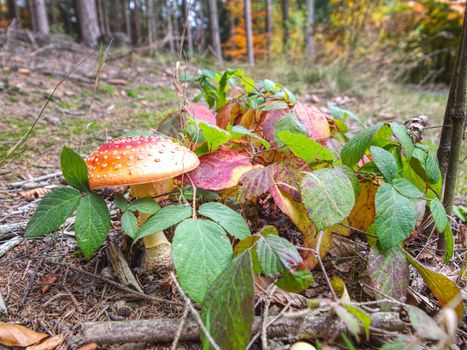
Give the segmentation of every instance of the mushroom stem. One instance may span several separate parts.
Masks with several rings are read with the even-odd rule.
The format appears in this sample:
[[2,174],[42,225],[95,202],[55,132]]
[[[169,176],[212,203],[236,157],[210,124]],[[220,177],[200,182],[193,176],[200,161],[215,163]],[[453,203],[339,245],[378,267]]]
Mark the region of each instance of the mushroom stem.
[[[168,266],[171,262],[171,244],[168,240],[163,232],[158,232],[151,235],[144,237],[143,240],[145,247],[145,264],[149,271],[150,270],[162,266]],[[131,193],[135,198],[154,197],[170,192],[174,186],[174,182],[172,178],[167,180],[146,184],[134,185],[131,186]],[[138,223],[140,226],[147,220],[149,216],[144,214],[140,213],[138,219]]]

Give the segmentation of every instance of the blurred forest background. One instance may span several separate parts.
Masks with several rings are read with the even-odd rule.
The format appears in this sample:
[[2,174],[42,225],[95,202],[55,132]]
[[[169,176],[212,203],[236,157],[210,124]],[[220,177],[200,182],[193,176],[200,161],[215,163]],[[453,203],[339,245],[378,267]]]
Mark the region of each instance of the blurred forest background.
[[[433,0],[403,1],[399,0],[218,0],[174,0],[170,1],[140,0],[0,0],[0,27],[6,30],[11,24],[32,34],[40,46],[45,45],[54,37],[65,35],[90,47],[97,47],[100,41],[107,44],[112,40],[113,46],[126,45],[149,48],[151,54],[171,53],[176,54],[182,52],[185,57],[213,57],[217,62],[228,61],[244,61],[250,64],[261,64],[266,61],[313,65],[317,63],[328,65],[337,61],[340,68],[362,63],[365,69],[407,82],[422,84],[441,83],[448,84],[454,67],[456,50],[460,36],[465,1]],[[307,80],[320,80],[320,71],[308,72]],[[351,83],[342,80],[340,84]]]

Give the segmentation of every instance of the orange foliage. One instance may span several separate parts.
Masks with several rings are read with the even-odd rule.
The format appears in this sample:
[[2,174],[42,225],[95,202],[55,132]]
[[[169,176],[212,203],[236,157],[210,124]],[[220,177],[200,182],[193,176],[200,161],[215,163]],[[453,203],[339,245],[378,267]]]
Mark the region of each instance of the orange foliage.
[[[233,59],[243,59],[247,57],[247,50],[246,33],[244,13],[244,4],[243,0],[227,0],[226,7],[229,12],[229,18],[231,22],[231,29],[230,36],[226,42],[222,45],[224,54]],[[259,7],[258,5],[264,5],[262,4],[256,4],[252,1],[253,42],[254,53],[256,58],[260,58],[266,56],[266,33],[264,32],[265,12],[263,6]]]

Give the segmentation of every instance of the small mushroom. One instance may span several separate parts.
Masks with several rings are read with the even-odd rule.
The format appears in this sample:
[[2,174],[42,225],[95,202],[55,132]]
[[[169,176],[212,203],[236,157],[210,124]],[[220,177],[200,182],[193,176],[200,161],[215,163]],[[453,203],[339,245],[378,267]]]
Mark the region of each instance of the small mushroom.
[[[171,191],[174,186],[174,178],[196,168],[199,164],[199,159],[195,154],[186,148],[166,138],[157,136],[130,136],[128,137],[116,138],[105,144],[86,158],[89,178],[89,185],[91,189],[122,186],[130,186],[132,195],[136,198],[151,197],[156,197]],[[146,265],[148,269],[170,263],[171,245],[162,231],[144,238],[146,253]],[[140,213],[139,218],[140,225],[146,220],[147,216]]]

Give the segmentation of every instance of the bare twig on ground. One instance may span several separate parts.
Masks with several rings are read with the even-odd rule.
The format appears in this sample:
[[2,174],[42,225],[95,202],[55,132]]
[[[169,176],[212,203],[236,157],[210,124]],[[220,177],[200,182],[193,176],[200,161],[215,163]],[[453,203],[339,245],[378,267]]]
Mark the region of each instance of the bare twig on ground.
[[332,293],[334,300],[337,301],[338,299],[336,294],[333,288],[321,258],[320,254],[320,250],[323,234],[323,233],[322,229],[319,233],[319,235],[316,250],[317,251],[316,256],[320,266],[329,288]]
[[269,309],[271,303],[272,297],[277,289],[277,286],[273,285],[270,289],[271,290],[267,293],[267,297],[264,306],[262,318],[261,340],[263,349],[268,349],[267,334],[267,321]]
[[23,222],[21,223],[15,223],[0,225],[0,240],[12,237],[16,231],[20,231],[25,229],[27,223]]
[[178,302],[169,300],[146,294],[136,291],[133,289],[122,285],[112,280],[102,276],[100,276],[69,264],[52,260],[47,258],[44,262],[48,263],[68,268],[68,269],[108,284],[116,288],[126,292],[131,295],[142,299],[154,302],[165,304],[169,304],[177,306],[182,306],[183,304]]
[[178,328],[171,346],[171,350],[176,350],[177,346],[179,340],[183,329],[185,325],[186,320],[189,314],[190,309],[187,303],[185,305],[184,311],[181,318],[180,323]]
[[181,294],[189,308],[192,314],[195,318],[199,326],[210,343],[213,348],[217,350],[221,350],[217,344],[210,334],[203,322],[198,312],[194,307],[190,300],[183,291],[177,280],[175,275],[171,272],[171,277],[179,292]]
[[[79,340],[80,344],[92,343],[103,344],[130,343],[138,342],[167,343],[173,341],[181,320],[162,318],[153,320],[94,322],[84,323],[82,336]],[[303,340],[314,340],[318,338],[325,338],[333,333],[339,320],[328,307],[327,311],[319,310],[306,310],[302,312],[285,313],[272,317],[268,317],[268,334],[270,338],[284,338],[290,341]],[[408,325],[400,319],[398,313],[390,312],[378,312],[371,314],[373,329],[388,331],[400,331],[408,329]],[[198,341],[202,331],[199,322],[187,319],[180,335],[179,341]],[[253,333],[260,333],[262,325],[262,317],[255,317],[253,328]]]
[[51,179],[51,178],[60,177],[62,176],[62,172],[60,171],[61,172],[57,172],[40,176],[38,177],[20,181],[8,184],[9,187],[21,187],[25,184],[33,182],[35,183]]

